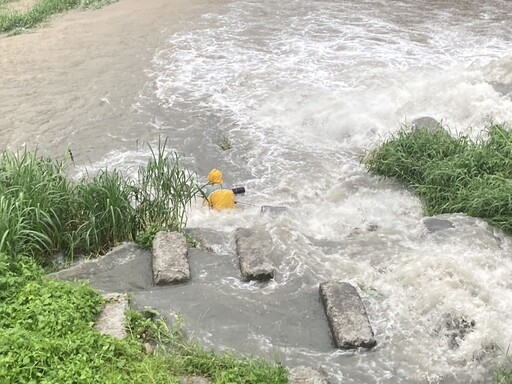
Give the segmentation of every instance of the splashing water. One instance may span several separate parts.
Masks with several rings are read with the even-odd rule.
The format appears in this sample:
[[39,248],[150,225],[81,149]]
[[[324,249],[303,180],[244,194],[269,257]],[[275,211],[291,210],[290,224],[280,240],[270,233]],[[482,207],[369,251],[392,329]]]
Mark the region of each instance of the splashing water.
[[[191,213],[188,227],[221,228],[228,233],[238,226],[264,226],[272,236],[280,270],[273,283],[262,287],[219,276],[216,287],[251,303],[255,291],[294,303],[301,294],[313,298],[319,282],[332,279],[349,281],[359,287],[379,343],[373,351],[344,352],[317,345],[306,336],[304,343],[288,340],[284,328],[271,334],[257,324],[258,316],[248,320],[248,340],[228,342],[213,335],[220,329],[205,329],[205,340],[226,347],[256,343],[259,350],[291,362],[321,365],[333,380],[358,383],[487,382],[500,355],[512,340],[512,266],[510,239],[480,220],[458,215],[445,216],[454,226],[443,231],[429,232],[422,219],[421,203],[401,185],[367,175],[360,163],[361,156],[397,129],[417,117],[430,116],[442,121],[452,132],[478,135],[491,119],[498,122],[512,122],[512,1],[495,0],[478,3],[467,1],[319,1],[293,0],[285,2],[269,1],[235,1],[219,4],[216,13],[209,13],[169,39],[155,56],[150,81],[156,94],[145,95],[136,106],[141,114],[156,115],[152,120],[157,130],[170,138],[192,169],[205,176],[212,167],[222,168],[228,185],[244,185],[248,193],[238,201],[249,205],[234,212],[209,212],[199,205]],[[290,215],[275,218],[261,217],[255,205],[287,205]],[[308,318],[323,315],[309,311],[293,313],[295,307],[282,303],[282,317],[304,316],[303,333],[316,332],[308,327]],[[455,334],[447,319],[473,325],[469,331]],[[217,252],[233,253],[232,240],[218,246]],[[233,147],[225,152],[217,144],[227,138]],[[316,299],[308,299],[317,313]]]

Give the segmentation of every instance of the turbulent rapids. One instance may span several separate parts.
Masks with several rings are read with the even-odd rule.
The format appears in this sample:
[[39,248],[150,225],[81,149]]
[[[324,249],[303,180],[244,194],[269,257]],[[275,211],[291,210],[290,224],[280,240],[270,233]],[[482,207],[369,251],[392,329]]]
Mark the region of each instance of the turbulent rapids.
[[[210,253],[193,253],[190,262],[196,273],[189,284],[161,290],[145,283],[147,268],[140,265],[118,277],[99,273],[95,282],[106,290],[129,289],[140,306],[151,305],[167,316],[181,311],[192,333],[206,345],[275,359],[288,366],[305,365],[323,368],[333,383],[488,383],[512,340],[512,239],[484,221],[457,213],[427,218],[421,203],[411,190],[394,180],[369,175],[360,160],[402,127],[425,115],[441,122],[453,136],[464,134],[478,139],[491,122],[512,124],[512,1],[501,0],[481,2],[437,0],[433,1],[263,1],[235,0],[209,4],[207,13],[186,22],[165,38],[144,75],[144,84],[132,105],[126,126],[111,129],[110,136],[129,143],[148,133],[169,137],[169,145],[181,155],[183,163],[203,182],[212,168],[221,168],[228,187],[245,186],[245,194],[236,197],[240,204],[235,210],[215,212],[198,203],[189,213],[188,226],[205,238]],[[372,350],[341,350],[334,348],[318,293],[318,284],[334,280],[349,282],[359,290],[378,343]],[[271,234],[276,274],[266,284],[242,281],[238,270],[234,239],[237,228],[256,228]],[[98,156],[88,170],[114,165],[128,174],[148,156],[147,150],[129,147]],[[285,215],[260,215],[261,206],[287,207]],[[122,278],[140,278],[140,285],[122,286]]]

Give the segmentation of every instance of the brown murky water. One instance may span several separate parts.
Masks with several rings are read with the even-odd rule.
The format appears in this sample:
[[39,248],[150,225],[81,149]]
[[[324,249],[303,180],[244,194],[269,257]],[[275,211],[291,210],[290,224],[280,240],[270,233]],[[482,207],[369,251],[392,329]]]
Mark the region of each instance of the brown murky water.
[[[51,22],[51,27],[0,41],[0,141],[3,148],[38,147],[41,153],[60,156],[71,146],[78,165],[88,165],[91,170],[112,165],[129,172],[147,156],[147,150],[139,150],[143,141],[155,142],[160,135],[169,137],[171,147],[183,155],[184,164],[203,177],[213,166],[224,170],[226,184],[247,187],[235,212],[209,212],[199,205],[190,211],[189,226],[218,231],[214,245],[215,256],[195,252],[190,256],[197,278],[189,285],[154,290],[147,281],[147,267],[120,263],[121,280],[117,281],[105,270],[95,276],[102,287],[114,290],[117,286],[132,290],[140,305],[153,305],[167,314],[180,310],[206,344],[274,357],[292,364],[322,365],[334,383],[489,383],[492,370],[512,338],[511,239],[480,221],[454,214],[446,218],[454,225],[431,233],[424,224],[420,201],[400,186],[368,175],[360,164],[361,154],[416,117],[431,116],[446,123],[453,132],[478,136],[490,120],[512,122],[512,48],[511,1],[495,0],[478,3],[470,1],[307,1],[151,1],[124,0],[104,9],[82,13],[73,12]],[[335,278],[358,285],[375,330],[378,346],[372,351],[338,352],[327,342],[329,338],[317,294],[318,283]],[[264,226],[273,238],[278,273],[274,281],[264,287],[239,281],[232,235],[236,227]],[[476,323],[455,348],[448,341],[442,324],[447,314]],[[270,204],[287,206],[289,214],[275,218],[259,216],[259,207]],[[130,285],[122,276],[128,269],[141,279]],[[233,148],[223,152],[218,143],[227,137]]]

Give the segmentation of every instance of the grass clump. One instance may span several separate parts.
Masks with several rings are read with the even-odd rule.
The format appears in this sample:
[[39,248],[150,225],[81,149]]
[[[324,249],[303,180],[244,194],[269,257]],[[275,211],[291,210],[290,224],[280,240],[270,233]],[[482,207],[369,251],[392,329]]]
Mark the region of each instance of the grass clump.
[[87,8],[97,8],[115,2],[115,0],[41,0],[35,1],[33,5],[27,10],[13,10],[5,4],[15,2],[15,0],[6,1],[4,0],[0,4],[0,32],[7,32],[16,31],[33,28],[45,21],[55,14],[64,12],[78,7]]
[[167,141],[159,141],[156,151],[150,147],[152,156],[145,167],[140,167],[135,191],[136,211],[135,215],[137,228],[139,232],[156,227],[167,230],[176,230],[181,232],[186,224],[186,209],[195,197],[202,194],[201,188],[194,182],[193,175],[180,166],[178,154],[166,151]]
[[67,165],[65,161],[58,161],[38,156],[34,153],[26,151],[18,153],[3,151],[0,155],[0,251],[10,255],[31,255],[43,264],[48,263],[56,252],[62,252],[71,260],[78,254],[93,255],[104,253],[113,246],[123,241],[137,240],[148,247],[159,230],[173,230],[182,231],[186,224],[187,208],[195,197],[203,191],[194,181],[193,175],[183,168],[176,154],[168,151],[165,142],[160,142],[156,150],[151,149],[152,155],[147,164],[139,168],[137,180],[133,180],[114,170],[102,170],[93,176],[87,176],[78,182],[68,178],[65,172]]
[[493,380],[493,384],[512,384],[512,368],[507,369],[503,367],[499,367],[495,373]]
[[442,130],[431,131],[425,130],[412,131],[402,130],[378,148],[368,154],[364,160],[367,169],[372,173],[398,179],[411,185],[424,203],[424,209],[427,215],[433,215],[445,213],[462,213],[486,219],[489,223],[502,229],[508,233],[512,233],[512,205],[510,199],[512,195],[512,132],[501,125],[495,124],[487,129],[486,138],[474,141],[465,136],[453,137]]
[[502,364],[499,365],[495,372],[493,379],[493,384],[512,384],[512,357],[510,354],[510,349],[511,345],[510,344],[505,353],[506,361]]

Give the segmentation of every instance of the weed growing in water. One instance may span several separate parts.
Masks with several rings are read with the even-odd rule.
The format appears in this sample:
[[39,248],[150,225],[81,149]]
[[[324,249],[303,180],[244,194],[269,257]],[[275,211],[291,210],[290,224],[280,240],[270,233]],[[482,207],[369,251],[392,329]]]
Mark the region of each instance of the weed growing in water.
[[201,189],[195,182],[192,174],[181,167],[178,156],[173,152],[166,152],[167,138],[163,142],[159,140],[158,148],[155,150],[151,147],[152,158],[148,161],[147,166],[139,168],[137,183],[135,191],[137,232],[143,232],[152,227],[157,227],[164,230],[176,230],[181,232],[186,224],[186,210],[196,196],[202,193]]
[[225,151],[230,149],[232,148],[232,144],[228,137],[227,136],[223,136],[221,142],[219,143],[219,147],[223,150]]

